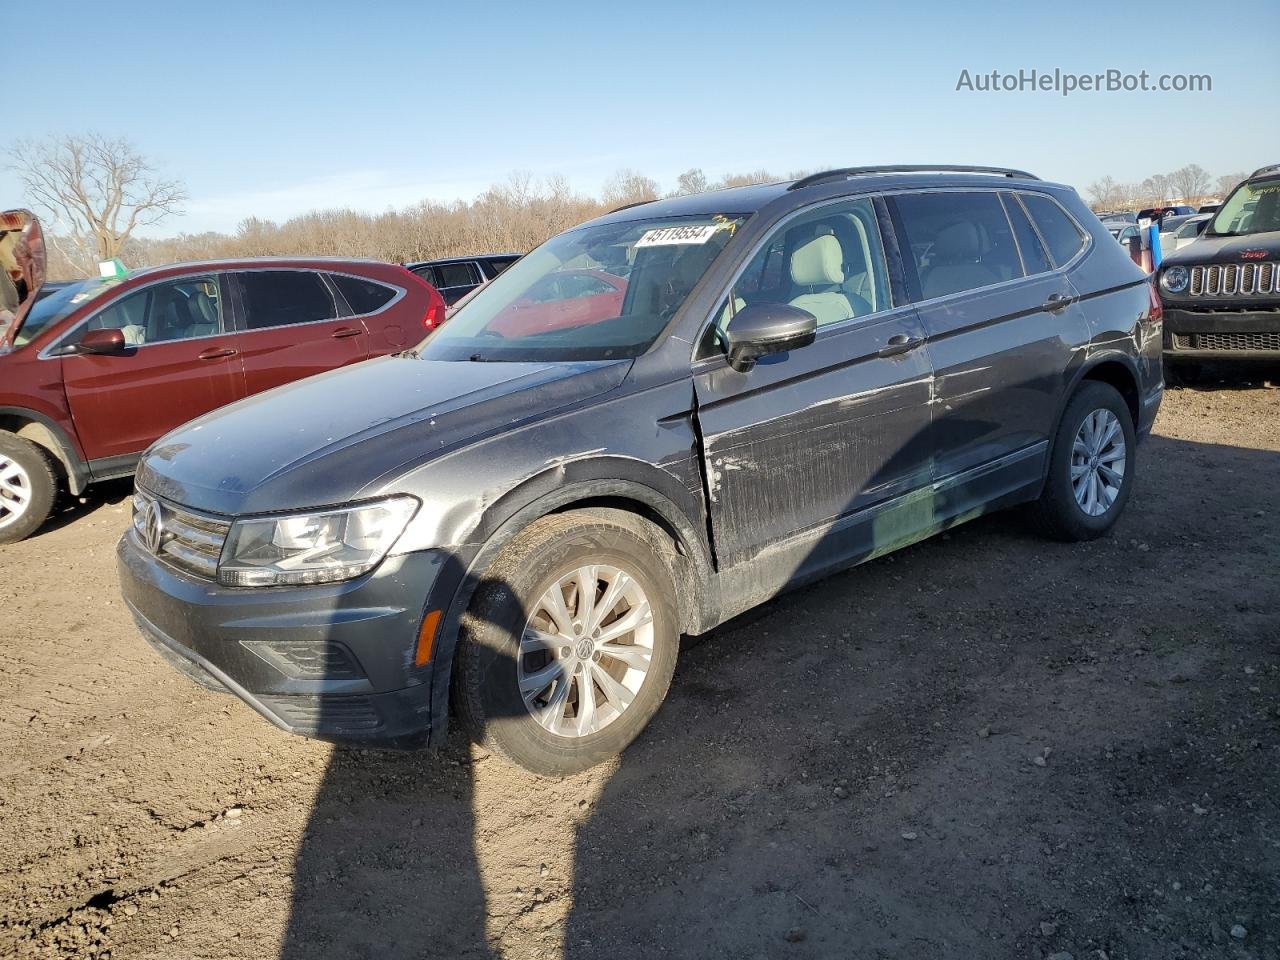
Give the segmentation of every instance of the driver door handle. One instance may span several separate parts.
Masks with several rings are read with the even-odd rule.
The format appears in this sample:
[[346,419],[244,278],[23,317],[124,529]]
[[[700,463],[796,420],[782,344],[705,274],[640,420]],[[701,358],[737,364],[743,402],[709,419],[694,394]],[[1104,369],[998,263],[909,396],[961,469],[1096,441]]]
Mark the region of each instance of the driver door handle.
[[904,334],[899,334],[890,338],[884,347],[877,352],[879,357],[888,357],[903,354],[912,350],[919,346],[924,342],[922,337],[916,337]]
[[235,356],[238,352],[235,348],[210,348],[198,354],[198,359],[203,360],[212,360],[225,358]]
[[1060,293],[1054,293],[1050,295],[1042,306],[1042,309],[1051,312],[1058,312],[1074,302],[1074,298]]
[[364,332],[363,330],[354,328],[339,328],[332,333],[332,339],[343,339],[357,336]]

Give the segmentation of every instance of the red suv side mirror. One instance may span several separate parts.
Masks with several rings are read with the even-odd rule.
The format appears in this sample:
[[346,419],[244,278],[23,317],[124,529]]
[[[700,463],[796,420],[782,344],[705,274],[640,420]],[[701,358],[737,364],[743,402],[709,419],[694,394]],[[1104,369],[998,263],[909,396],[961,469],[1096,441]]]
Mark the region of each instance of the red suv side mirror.
[[119,354],[125,352],[127,345],[122,331],[118,329],[97,329],[87,331],[76,346],[76,352],[84,354]]

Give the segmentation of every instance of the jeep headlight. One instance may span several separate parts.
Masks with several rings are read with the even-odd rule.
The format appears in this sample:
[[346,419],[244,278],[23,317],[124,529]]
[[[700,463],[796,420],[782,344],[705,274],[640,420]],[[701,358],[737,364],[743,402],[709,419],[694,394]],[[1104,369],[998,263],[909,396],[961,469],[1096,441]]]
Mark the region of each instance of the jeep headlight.
[[419,505],[413,497],[401,496],[334,510],[235,520],[231,526],[218,567],[218,581],[226,586],[251,587],[318,584],[347,580],[368,572],[380,563],[403,532]]
[[1183,266],[1171,266],[1164,271],[1161,278],[1161,286],[1170,293],[1178,294],[1186,290],[1189,284],[1189,270]]

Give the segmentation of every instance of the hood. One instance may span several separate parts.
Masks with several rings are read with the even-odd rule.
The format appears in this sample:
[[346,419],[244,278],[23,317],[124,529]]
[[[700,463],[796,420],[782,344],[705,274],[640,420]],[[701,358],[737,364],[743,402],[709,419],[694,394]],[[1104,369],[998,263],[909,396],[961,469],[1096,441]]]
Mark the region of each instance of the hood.
[[1204,233],[1193,243],[1164,257],[1161,266],[1235,263],[1239,264],[1280,259],[1280,232],[1273,231],[1239,236],[1214,236]]
[[631,360],[565,363],[502,363],[431,361],[398,355],[364,362],[251,397],[204,416],[168,434],[146,451],[138,470],[138,484],[177,503],[221,514],[242,515],[338,504],[378,492],[370,485],[502,429],[508,429],[617,387],[630,369]]
[[19,209],[0,211],[0,350],[11,340],[44,283],[47,266],[46,250],[39,221],[30,211]]

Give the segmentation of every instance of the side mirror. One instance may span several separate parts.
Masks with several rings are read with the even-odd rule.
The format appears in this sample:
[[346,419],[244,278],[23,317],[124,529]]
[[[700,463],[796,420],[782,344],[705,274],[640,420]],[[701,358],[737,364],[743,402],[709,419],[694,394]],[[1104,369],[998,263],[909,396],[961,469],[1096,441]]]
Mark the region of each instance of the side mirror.
[[76,352],[82,354],[104,355],[121,354],[125,352],[127,347],[123,332],[119,329],[94,329],[86,332],[76,346]]
[[750,369],[759,357],[790,351],[813,343],[816,335],[816,317],[807,311],[783,303],[757,303],[743,308],[732,317],[726,328],[728,363],[735,371],[744,372]]

